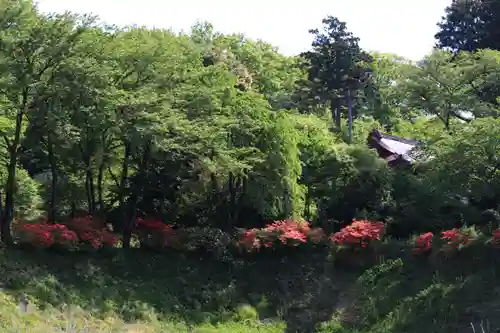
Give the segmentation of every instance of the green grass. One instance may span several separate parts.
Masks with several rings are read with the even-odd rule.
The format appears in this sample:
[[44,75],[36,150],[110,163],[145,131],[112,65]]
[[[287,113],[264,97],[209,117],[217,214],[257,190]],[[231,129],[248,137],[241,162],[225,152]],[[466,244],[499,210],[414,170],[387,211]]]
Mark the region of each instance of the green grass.
[[[485,333],[500,332],[500,319],[498,315],[500,308],[500,269],[497,250],[488,249],[481,245],[467,249],[453,257],[446,257],[440,254],[427,259],[415,259],[408,252],[389,255],[384,262],[365,271],[356,281],[356,304],[347,311],[350,318],[356,317],[355,322],[344,321],[343,327],[350,327],[349,332],[378,333],[409,332],[414,333],[475,332],[483,333],[480,326],[486,327]],[[337,332],[347,332],[342,329]]]
[[[473,248],[455,258],[434,258],[427,262],[418,261],[405,252],[387,249],[379,264],[364,271],[348,271],[327,261],[325,254],[306,252],[286,256],[270,255],[254,260],[231,259],[225,262],[199,254],[166,253],[162,255],[137,251],[100,254],[38,252],[12,249],[3,251],[0,256],[0,308],[0,332],[58,332],[71,326],[79,328],[76,332],[198,332],[250,332],[393,333],[472,332],[471,322],[480,333],[480,323],[489,321],[487,333],[495,332],[500,323],[497,313],[500,309],[500,285],[498,261],[494,252]],[[30,302],[28,314],[19,312],[18,301],[23,294],[28,295]]]
[[[133,251],[126,254],[119,252],[107,254],[59,253],[12,250],[4,250],[0,258],[0,277],[6,302],[19,299],[23,293],[27,294],[38,316],[44,313],[50,313],[49,318],[64,316],[67,311],[60,311],[69,305],[79,308],[79,316],[104,327],[107,320],[120,325],[127,323],[147,323],[149,330],[158,326],[157,332],[180,332],[189,330],[196,332],[283,332],[286,325],[304,331],[312,331],[317,322],[329,319],[335,299],[327,298],[331,304],[316,303],[317,298],[312,297],[320,283],[327,282],[324,256],[320,254],[316,261],[319,265],[310,265],[310,254],[294,256],[287,261],[276,256],[267,260],[222,262],[199,254],[186,255],[177,253],[156,254]],[[326,292],[335,287],[334,282],[323,288]],[[19,321],[16,314],[11,321]],[[18,312],[16,305],[11,308]]]

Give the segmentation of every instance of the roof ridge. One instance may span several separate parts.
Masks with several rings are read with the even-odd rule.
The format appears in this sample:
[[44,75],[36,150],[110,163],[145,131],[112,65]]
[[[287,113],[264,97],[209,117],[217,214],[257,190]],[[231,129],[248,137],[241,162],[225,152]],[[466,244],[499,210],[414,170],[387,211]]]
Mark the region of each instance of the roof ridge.
[[410,144],[412,145],[416,145],[420,143],[418,140],[409,139],[400,137],[385,133],[379,132],[381,136],[381,138],[391,139],[397,141],[404,143]]

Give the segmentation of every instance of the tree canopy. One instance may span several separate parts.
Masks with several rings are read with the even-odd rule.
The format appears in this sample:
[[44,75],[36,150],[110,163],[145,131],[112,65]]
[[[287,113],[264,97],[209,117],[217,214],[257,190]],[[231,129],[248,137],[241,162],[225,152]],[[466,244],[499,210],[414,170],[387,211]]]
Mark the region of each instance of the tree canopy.
[[[178,226],[205,226],[227,230],[259,226],[274,220],[291,217],[308,219],[333,228],[358,216],[377,216],[396,225],[433,215],[431,225],[449,208],[453,191],[472,200],[466,212],[498,208],[494,166],[498,111],[500,54],[486,39],[472,46],[465,31],[460,39],[440,33],[441,46],[451,50],[436,50],[419,62],[412,62],[397,55],[368,52],[359,47],[359,38],[350,33],[346,23],[331,15],[322,20],[322,29],[311,29],[312,49],[295,57],[281,55],[274,46],[236,34],[219,34],[210,23],[198,22],[188,34],[143,27],[109,27],[92,17],[72,13],[44,15],[29,1],[3,1],[0,10],[1,23],[0,40],[0,152],[2,193],[2,241],[13,243],[12,224],[15,219],[44,214],[50,222],[85,213],[105,219],[123,234],[124,247],[130,246],[136,218],[152,216]],[[431,163],[411,166],[419,171],[393,170],[365,141],[374,128],[406,138],[420,140],[433,156]],[[470,175],[470,184],[457,186],[457,177],[442,177],[439,187],[435,182],[444,169],[453,168],[457,175]],[[494,6],[479,1],[466,8],[476,15],[490,15],[493,23]],[[451,5],[442,29],[458,24],[459,3]],[[487,151],[471,148],[475,145],[494,145]],[[460,160],[476,161],[465,166]],[[432,196],[434,205],[424,205]]]

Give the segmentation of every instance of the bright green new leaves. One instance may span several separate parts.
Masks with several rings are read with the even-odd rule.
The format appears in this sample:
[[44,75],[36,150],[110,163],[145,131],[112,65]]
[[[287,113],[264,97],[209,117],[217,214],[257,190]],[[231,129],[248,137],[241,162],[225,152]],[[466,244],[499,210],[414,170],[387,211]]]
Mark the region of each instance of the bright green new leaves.
[[453,119],[457,118],[464,121],[468,121],[474,117],[480,117],[497,114],[494,106],[479,98],[480,90],[489,77],[498,71],[500,64],[492,54],[487,52],[481,52],[476,54],[462,53],[452,59],[453,54],[443,51],[435,51],[417,66],[412,69],[407,77],[398,82],[398,88],[404,92],[408,107],[422,111],[441,120],[446,130],[450,129]]

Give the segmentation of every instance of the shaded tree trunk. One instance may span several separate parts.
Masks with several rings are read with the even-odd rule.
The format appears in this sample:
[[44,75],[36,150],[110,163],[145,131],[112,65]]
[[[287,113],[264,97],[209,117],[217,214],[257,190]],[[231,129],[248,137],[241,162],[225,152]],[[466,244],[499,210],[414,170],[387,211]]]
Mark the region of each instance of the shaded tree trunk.
[[15,131],[13,141],[8,145],[9,153],[8,174],[5,192],[5,200],[4,213],[2,217],[0,229],[2,242],[6,245],[13,245],[13,240],[11,231],[11,227],[14,210],[14,196],[16,188],[16,171],[22,125],[23,118],[28,106],[28,91],[26,88],[22,94],[22,101],[16,117]]
[[85,173],[85,183],[86,191],[88,206],[88,213],[92,216],[95,212],[95,203],[96,201],[95,196],[95,192],[93,174],[92,170],[90,152],[83,152],[83,158],[86,170]]
[[122,229],[122,241],[124,249],[129,249],[131,245],[131,239],[132,231],[125,204],[125,195],[126,183],[128,179],[129,160],[131,153],[131,147],[130,143],[126,140],[124,140],[124,155],[122,163],[122,167],[119,186],[118,197],[120,209],[121,222],[123,223]]
[[49,162],[50,166],[51,178],[51,196],[49,205],[48,220],[50,222],[54,222],[57,217],[57,193],[58,175],[56,161],[53,150],[53,146],[52,137],[49,131],[47,135],[47,146]]
[[11,232],[11,225],[13,217],[14,205],[15,182],[16,174],[17,157],[17,153],[11,152],[10,160],[8,166],[8,177],[6,187],[6,191],[4,211],[1,222],[1,238],[2,242],[6,245],[13,245],[13,240]]
[[310,218],[310,207],[312,199],[311,196],[311,190],[308,188],[305,195],[305,201],[304,214],[304,218],[307,220],[311,219]]
[[346,96],[347,100],[348,116],[348,143],[350,144],[352,143],[353,117],[352,108],[353,108],[352,104],[352,100],[351,93],[350,89],[347,89]]
[[98,201],[98,209],[101,213],[105,211],[105,206],[103,198],[103,181],[105,166],[104,160],[102,160],[99,166],[98,173],[97,181]]
[[340,131],[341,129],[341,111],[338,99],[332,99],[330,102],[331,111],[332,115],[332,118],[335,124],[337,130]]

